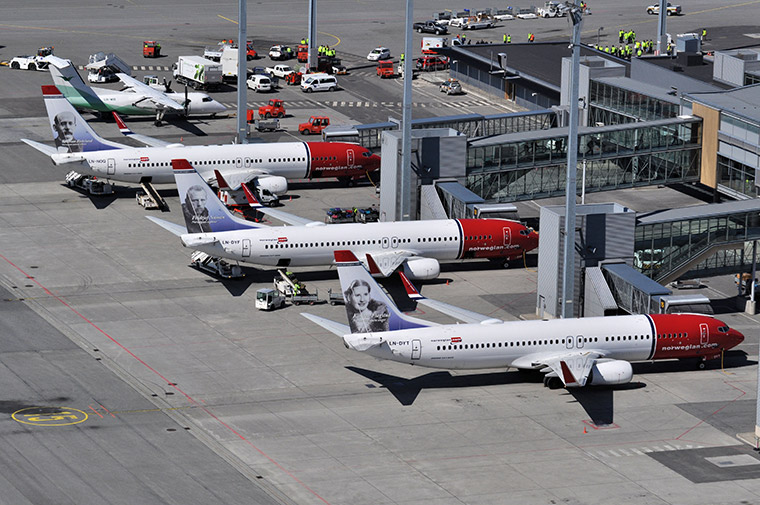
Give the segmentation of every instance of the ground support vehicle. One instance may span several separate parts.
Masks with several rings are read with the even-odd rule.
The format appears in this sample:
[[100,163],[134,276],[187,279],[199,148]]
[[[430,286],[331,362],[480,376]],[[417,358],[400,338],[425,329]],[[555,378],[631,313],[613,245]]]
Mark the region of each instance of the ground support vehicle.
[[136,199],[137,203],[147,210],[159,209],[160,208],[159,204],[144,191],[138,191],[136,194]]
[[85,67],[88,71],[87,78],[89,82],[97,83],[114,82],[120,80],[115,73],[123,73],[131,76],[131,67],[113,53],[106,54],[102,52],[98,52],[89,56],[89,62]]
[[[681,15],[682,10],[680,5],[673,5],[668,2],[666,6],[666,13],[668,16],[677,15]],[[654,4],[648,6],[646,10],[647,14],[652,15],[659,15],[659,8],[660,8],[659,4]]]
[[448,31],[448,27],[438,22],[431,20],[426,21],[414,23],[412,28],[419,33],[434,33],[435,35],[446,34]]
[[318,296],[318,292],[313,293],[307,293],[295,295],[290,296],[289,299],[292,304],[297,306],[303,304],[313,305],[316,303],[320,303],[321,301]]
[[296,52],[297,61],[301,63],[308,63],[308,51],[309,47],[308,44],[298,44]]
[[395,69],[392,60],[382,60],[377,62],[376,73],[378,77],[385,78],[395,78],[396,76]]
[[49,64],[45,59],[45,57],[53,54],[53,46],[48,47],[43,47],[39,48],[36,55],[28,56],[16,56],[10,61],[9,66],[13,69],[36,70],[46,70]]
[[471,30],[492,28],[495,24],[495,21],[489,16],[478,16],[468,18],[466,22],[460,26],[462,30]]
[[355,216],[354,218],[356,222],[365,223],[371,222],[375,222],[379,221],[379,210],[373,206],[374,207],[362,208],[356,209]]
[[176,81],[182,84],[186,84],[195,89],[214,89],[222,84],[222,65],[218,63],[199,56],[179,56],[177,63],[174,66],[173,74]]
[[558,1],[550,0],[545,2],[544,6],[536,8],[536,12],[537,16],[543,18],[549,18],[562,17],[566,16],[566,10],[562,9]]
[[331,306],[339,305],[345,305],[345,301],[343,293],[340,291],[334,293],[331,288],[328,291],[328,296],[327,300]]
[[245,275],[241,267],[237,264],[232,264],[220,258],[213,257],[202,251],[194,251],[191,256],[191,265],[199,269],[227,279],[235,279],[244,277]]
[[355,214],[353,209],[335,208],[331,208],[326,211],[326,222],[331,224],[338,223],[344,223],[355,222]]
[[290,74],[296,72],[292,68],[287,65],[283,64],[279,64],[272,67],[266,67],[266,71],[274,77],[281,78],[286,78]]
[[143,42],[143,58],[156,58],[160,57],[161,50],[161,46],[159,42],[155,41],[148,40]]
[[257,289],[255,304],[255,308],[262,310],[272,310],[280,308],[285,305],[286,298],[282,294],[271,288],[263,288],[258,290]]
[[535,13],[533,8],[521,8],[516,16],[519,19],[537,19],[538,17]]
[[319,301],[317,293],[311,293],[307,290],[306,285],[300,282],[291,271],[286,271],[278,269],[279,278],[275,277],[273,281],[274,289],[296,305],[303,303],[313,304]]
[[104,196],[113,194],[113,188],[111,184],[100,180],[94,177],[85,176],[74,171],[71,171],[66,175],[65,180],[66,184],[71,188],[77,188],[86,192],[87,194],[97,196]]
[[220,61],[225,47],[230,47],[234,44],[232,40],[223,40],[216,46],[207,46],[204,48],[203,57],[210,60],[218,62]]
[[298,128],[300,133],[303,135],[316,134],[320,134],[324,128],[330,124],[329,117],[323,116],[311,116],[309,120],[304,123],[300,123]]
[[292,49],[287,46],[283,45],[275,45],[270,48],[268,55],[271,60],[282,61],[290,59],[294,54]]
[[448,59],[442,56],[424,56],[417,59],[416,64],[417,69],[424,71],[431,71],[444,70],[449,68],[449,64]]
[[253,122],[254,128],[259,131],[276,131],[280,129],[279,119],[255,119]]
[[260,118],[265,118],[267,119],[272,117],[281,118],[285,116],[286,112],[283,100],[279,99],[270,99],[268,105],[260,106],[258,110],[258,114]]
[[286,84],[289,85],[300,85],[302,79],[302,75],[304,75],[300,72],[293,72],[295,73],[288,74],[285,79]]
[[248,88],[257,92],[267,92],[272,91],[272,82],[271,78],[267,75],[253,74],[247,79],[246,84]]
[[436,49],[441,49],[447,47],[447,39],[438,37],[423,37],[421,43],[421,51],[423,55],[436,54]]

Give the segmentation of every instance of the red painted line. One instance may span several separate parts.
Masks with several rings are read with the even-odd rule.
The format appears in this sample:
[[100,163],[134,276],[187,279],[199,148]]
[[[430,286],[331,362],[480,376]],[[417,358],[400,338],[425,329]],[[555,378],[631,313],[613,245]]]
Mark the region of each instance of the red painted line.
[[109,411],[106,407],[99,403],[100,407],[104,410],[110,415],[115,418],[115,415]]
[[741,393],[732,400],[728,401],[725,405],[716,410],[680,435],[674,439],[679,440],[690,432],[727,407],[738,400],[740,398],[746,395],[746,391],[744,391],[725,380],[724,383],[732,387]]
[[103,415],[101,414],[90,405],[87,406],[96,414],[102,418],[103,418]]
[[40,287],[43,291],[66,307],[110,340],[147,369],[156,375],[168,385],[172,387],[190,402],[198,407],[225,428],[235,435],[253,449],[304,488],[320,501],[328,505],[330,503],[322,497],[315,491],[247,439],[235,429],[220,419],[212,412],[207,408],[195,400],[188,394],[183,391],[175,384],[167,379],[159,372],[153,368],[127,348],[95,324],[60,297],[54,294],[32,276],[28,274],[1,253],[0,257],[26,277]]

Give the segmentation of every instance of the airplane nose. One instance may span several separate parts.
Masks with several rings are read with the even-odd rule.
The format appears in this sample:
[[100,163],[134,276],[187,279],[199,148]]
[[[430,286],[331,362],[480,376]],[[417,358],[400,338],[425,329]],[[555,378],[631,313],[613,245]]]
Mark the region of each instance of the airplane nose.
[[744,335],[740,332],[734,329],[729,329],[729,340],[731,348],[740,345],[744,340]]

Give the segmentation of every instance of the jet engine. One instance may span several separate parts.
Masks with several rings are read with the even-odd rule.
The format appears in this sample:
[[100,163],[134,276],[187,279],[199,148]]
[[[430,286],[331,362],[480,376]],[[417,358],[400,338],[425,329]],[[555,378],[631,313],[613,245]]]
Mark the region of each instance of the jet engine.
[[416,280],[428,280],[437,278],[440,273],[440,264],[436,259],[428,258],[411,258],[404,263],[403,266],[404,273],[409,279]]
[[631,364],[629,362],[620,360],[599,360],[592,368],[586,383],[588,385],[609,385],[628,384],[632,379],[633,373]]
[[288,189],[287,179],[281,176],[264,176],[260,177],[256,177],[253,182],[254,185],[260,192],[265,190],[274,195],[281,195],[286,193]]

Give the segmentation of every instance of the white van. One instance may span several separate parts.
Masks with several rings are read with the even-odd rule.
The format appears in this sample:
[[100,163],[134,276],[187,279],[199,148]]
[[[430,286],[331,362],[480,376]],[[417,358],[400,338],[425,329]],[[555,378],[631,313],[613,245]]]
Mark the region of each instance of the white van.
[[322,91],[336,91],[338,88],[338,83],[336,77],[326,74],[313,74],[304,76],[304,77],[301,83],[301,88],[303,92]]

